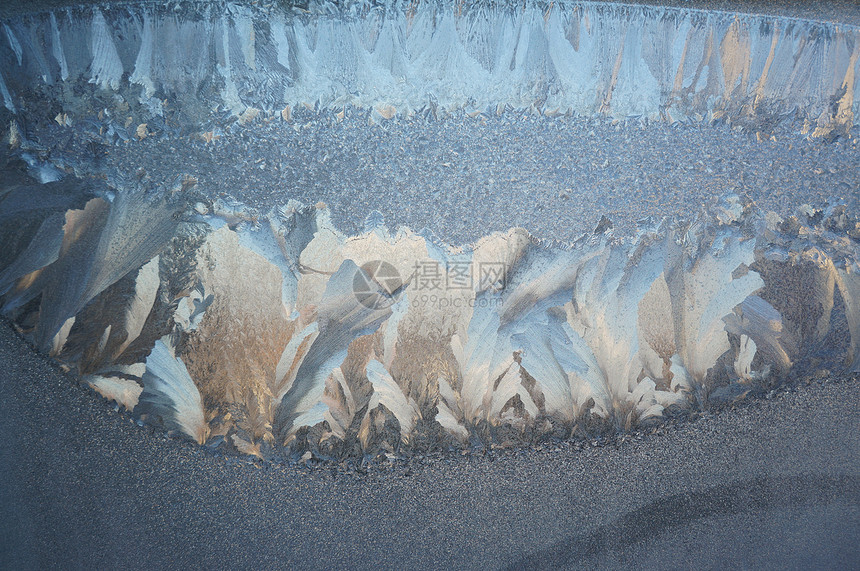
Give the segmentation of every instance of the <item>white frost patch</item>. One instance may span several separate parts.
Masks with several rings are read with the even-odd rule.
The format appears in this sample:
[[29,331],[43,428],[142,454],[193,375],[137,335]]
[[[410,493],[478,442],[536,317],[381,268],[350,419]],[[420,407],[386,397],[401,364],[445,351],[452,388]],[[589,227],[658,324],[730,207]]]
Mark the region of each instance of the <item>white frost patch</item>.
[[16,108],[14,104],[12,96],[7,87],[1,70],[0,73],[0,95],[3,99],[4,105],[8,110],[14,113],[16,112]]
[[221,23],[220,42],[221,42],[222,58],[217,65],[217,70],[224,80],[224,87],[221,92],[222,99],[226,107],[230,109],[234,115],[238,115],[244,111],[245,106],[239,97],[238,89],[234,81],[231,62],[230,47],[230,29],[228,19],[224,18]]
[[73,316],[66,320],[52,340],[51,347],[48,355],[56,356],[61,352],[68,338],[68,336],[75,321],[75,317]]
[[94,83],[103,89],[117,90],[123,73],[123,67],[113,40],[109,26],[100,10],[95,8],[92,23],[91,49],[93,58],[90,68],[90,83]]
[[739,352],[734,364],[734,369],[736,374],[740,379],[749,380],[753,379],[752,362],[755,356],[757,347],[754,341],[746,335],[741,335]]
[[300,349],[306,342],[311,343],[315,340],[319,333],[319,327],[317,322],[312,322],[291,338],[284,350],[277,365],[275,374],[276,386],[280,388],[274,399],[277,404],[280,401],[292,385],[300,363],[304,353],[299,353]]
[[726,236],[721,250],[709,250],[698,259],[690,272],[684,275],[683,299],[678,305],[685,327],[680,349],[684,364],[694,379],[699,383],[703,382],[709,370],[730,347],[723,319],[748,297],[765,285],[757,272],[749,271],[743,276],[733,279],[732,274],[742,264],[750,265],[753,261],[754,240],[740,242],[735,236]]
[[97,392],[106,399],[114,401],[130,411],[137,406],[140,395],[143,391],[143,387],[135,381],[114,376],[90,375],[83,379]]
[[201,396],[182,361],[175,356],[168,336],[157,341],[146,362],[146,372],[143,376],[144,390],[142,395],[150,406],[162,419],[168,428],[177,428],[199,443],[205,442],[208,432]]
[[22,49],[20,44],[10,27],[4,22],[3,27],[6,35],[10,46],[15,54],[17,62],[20,67],[22,64]]
[[147,99],[155,95],[156,87],[151,77],[152,69],[154,26],[149,15],[144,13],[143,22],[143,29],[140,48],[135,63],[134,71],[129,79],[131,83],[138,84],[144,87],[144,92]]
[[[367,377],[373,387],[373,392],[368,405],[368,411],[372,411],[380,405],[384,405],[397,419],[400,425],[401,440],[406,441],[410,435],[419,415],[416,404],[412,399],[408,399],[382,364],[376,360],[369,360],[366,370]],[[363,422],[369,423],[370,418],[368,414]],[[360,429],[360,433],[365,431]]]
[[62,44],[57,21],[53,11],[50,15],[52,46],[52,53],[60,68],[60,76],[63,81],[67,80],[69,75],[69,71]]
[[159,257],[157,256],[139,269],[135,284],[135,296],[132,300],[126,312],[125,321],[126,339],[117,350],[115,356],[119,356],[141,333],[155,301],[160,283],[159,270]]

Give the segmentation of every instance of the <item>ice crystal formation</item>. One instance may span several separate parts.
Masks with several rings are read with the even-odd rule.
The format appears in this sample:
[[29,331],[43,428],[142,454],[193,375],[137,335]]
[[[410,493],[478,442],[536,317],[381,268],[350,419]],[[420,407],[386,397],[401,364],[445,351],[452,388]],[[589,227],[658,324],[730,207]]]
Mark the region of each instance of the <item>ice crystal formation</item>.
[[[97,196],[74,205],[25,200],[35,192],[49,196],[58,182],[7,189],[2,199],[6,250],[0,281],[3,309],[42,349],[75,369],[94,389],[143,418],[202,443],[223,440],[242,452],[265,456],[283,448],[332,456],[429,444],[508,443],[544,435],[564,437],[579,429],[627,429],[673,412],[699,409],[772,388],[790,372],[824,362],[836,370],[860,371],[860,256],[858,224],[838,205],[783,220],[730,197],[689,224],[667,219],[627,239],[593,232],[570,244],[540,242],[521,229],[491,235],[470,246],[455,248],[404,228],[393,235],[375,219],[366,233],[348,238],[331,225],[325,207],[290,204],[253,223],[231,223],[221,214],[202,214],[128,193],[109,201]],[[427,276],[450,280],[458,267],[473,272],[464,288],[438,287]],[[397,288],[372,273],[382,262],[397,271]],[[356,292],[356,276],[375,290]]]
[[464,10],[438,2],[409,5],[317,7],[309,13],[207,4],[199,16],[155,5],[68,10],[7,20],[0,31],[0,95],[11,119],[6,142],[33,166],[28,176],[7,167],[0,186],[0,310],[36,345],[138,418],[194,440],[262,457],[309,453],[326,458],[437,447],[508,444],[603,430],[626,430],[770,390],[790,377],[822,370],[860,372],[860,224],[838,200],[819,210],[804,205],[788,219],[764,211],[736,196],[725,196],[689,220],[644,221],[636,236],[616,236],[604,225],[570,243],[542,242],[518,227],[459,247],[407,227],[391,232],[378,212],[368,216],[363,234],[347,237],[332,224],[327,207],[289,201],[263,215],[226,198],[187,201],[184,180],[170,193],[152,194],[130,183],[121,190],[67,176],[38,154],[20,124],[37,102],[62,102],[56,122],[72,125],[87,113],[87,89],[112,94],[114,104],[137,116],[137,125],[106,119],[105,128],[124,141],[147,136],[145,118],[159,116],[168,97],[198,120],[217,107],[245,125],[261,114],[286,119],[295,105],[337,109],[347,104],[371,110],[371,121],[422,111],[523,109],[549,116],[568,113],[644,116],[669,121],[688,116],[742,123],[789,117],[811,136],[836,136],[852,128],[860,39],[854,27],[726,14],[587,3],[501,8],[487,4]]
[[231,3],[137,4],[70,9],[9,19],[0,30],[0,98],[8,110],[27,110],[35,92],[64,105],[56,121],[72,123],[91,105],[78,83],[116,92],[112,107],[135,111],[138,123],[111,125],[116,137],[144,136],[146,116],[162,116],[166,99],[199,121],[215,106],[232,113],[244,122],[253,121],[261,111],[288,115],[297,104],[337,110],[348,104],[373,109],[376,120],[422,111],[530,109],[549,116],[571,113],[652,117],[673,121],[689,118],[747,122],[795,117],[815,136],[844,132],[854,120],[860,38],[856,27],[759,16],[589,2],[529,2],[513,6],[491,3],[428,2],[405,3],[313,3],[300,9],[258,8]]

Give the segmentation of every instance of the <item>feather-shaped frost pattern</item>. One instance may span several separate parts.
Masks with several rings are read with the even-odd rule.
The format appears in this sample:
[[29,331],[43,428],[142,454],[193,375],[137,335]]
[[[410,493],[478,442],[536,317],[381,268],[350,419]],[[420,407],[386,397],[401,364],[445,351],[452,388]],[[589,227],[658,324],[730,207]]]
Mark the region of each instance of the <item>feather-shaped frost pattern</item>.
[[[309,418],[317,419],[315,415],[307,417],[306,413],[318,404],[324,392],[326,379],[345,359],[349,345],[355,338],[375,331],[390,314],[388,306],[378,307],[370,306],[360,303],[352,289],[357,274],[364,271],[347,259],[330,278],[317,311],[320,332],[311,345],[296,372],[295,380],[280,402],[276,414],[276,432],[282,437],[288,437],[300,417],[305,425]],[[381,296],[387,295],[380,286],[376,293]],[[373,284],[373,280],[365,279],[362,283]]]
[[327,408],[325,418],[334,436],[342,440],[346,438],[348,430],[357,411],[356,403],[351,390],[340,367],[335,367],[327,379],[325,390],[321,402]]
[[[46,296],[51,300],[46,305],[45,315],[40,316],[41,320],[48,321],[50,312],[60,311],[54,298],[58,296],[76,297],[85,282],[86,272],[82,271],[78,275],[68,278],[62,290],[58,291],[55,282],[58,274],[70,273],[72,268],[78,266],[86,267],[92,253],[92,247],[104,223],[106,204],[100,197],[88,200],[83,209],[70,209],[65,212],[65,219],[62,228],[62,241],[57,252],[52,242],[48,247],[48,252],[40,252],[46,261],[51,260],[44,270],[40,269],[20,277],[15,286],[4,298],[3,310],[8,312],[22,306],[41,295]],[[61,323],[73,315],[66,315],[60,319],[54,317]],[[56,329],[51,332],[51,336],[56,333]],[[39,327],[45,329],[45,324]]]
[[[481,416],[485,408],[485,401],[490,393],[494,382],[513,360],[511,347],[505,347],[503,338],[500,343],[498,333],[500,321],[498,314],[489,304],[478,303],[469,324],[465,344],[456,333],[452,341],[454,352],[460,364],[461,383],[460,394],[460,408],[468,421],[473,422]],[[491,299],[498,296],[482,296],[477,299]]]
[[[97,197],[89,200],[83,210],[67,210],[62,242],[55,261],[42,270],[23,277],[4,300],[3,311],[10,311],[41,295],[39,323],[34,336],[37,345],[44,348],[49,345],[64,323],[79,312],[100,293],[125,275],[149,261],[172,237],[178,224],[172,208],[163,203],[151,203],[137,192],[120,193],[111,204]],[[53,259],[53,248],[49,253],[45,254],[43,260]]]
[[276,383],[275,388],[276,402],[280,402],[285,394],[289,391],[295,379],[299,365],[307,352],[307,347],[312,344],[319,332],[319,322],[312,322],[292,337],[282,353],[276,368],[275,377]]
[[[516,267],[518,272],[508,281],[507,289],[510,293],[501,308],[505,325],[501,334],[511,336],[512,350],[518,353],[520,367],[534,379],[540,388],[545,414],[556,415],[568,423],[574,420],[582,400],[579,396],[585,388],[572,383],[574,373],[586,374],[590,367],[580,351],[584,348],[573,339],[578,337],[566,321],[562,307],[572,299],[577,276],[585,263],[605,246],[601,244],[594,247],[585,246],[547,256],[545,252],[535,253],[531,251],[522,258]],[[520,398],[528,412],[531,399]]]
[[727,237],[721,252],[708,251],[696,261],[693,268],[685,282],[685,292],[684,307],[688,308],[684,315],[685,333],[682,348],[688,367],[695,378],[704,379],[709,369],[729,346],[723,318],[731,314],[732,310],[764,285],[759,275],[751,271],[735,279],[732,274],[743,264],[752,264],[754,243],[749,240],[742,243],[735,237]]
[[24,251],[20,252],[14,261],[0,272],[0,295],[5,294],[17,280],[51,264],[59,257],[63,241],[63,215],[56,213],[47,217],[40,225],[38,230]]
[[514,346],[521,351],[520,366],[540,384],[546,414],[560,416],[564,421],[571,422],[578,416],[583,399],[578,397],[584,388],[571,383],[573,373],[586,374],[590,367],[576,351],[583,348],[574,345],[573,338],[578,337],[562,315],[548,313],[523,326],[513,337]]
[[[640,340],[637,326],[641,303],[663,271],[665,259],[661,241],[642,252],[618,247],[608,247],[584,266],[578,278],[572,302],[568,307],[568,318],[572,327],[583,340],[592,353],[591,382],[599,381],[599,391],[592,387],[597,415],[612,417],[629,425],[632,413],[644,413],[640,406],[644,399],[653,405],[655,385],[643,373],[645,366],[640,355]],[[650,409],[649,414],[654,416],[656,409]]]
[[159,271],[159,259],[158,255],[141,267],[135,280],[135,294],[127,309],[124,321],[125,339],[115,351],[114,358],[122,354],[141,333],[155,301],[160,284]]
[[367,377],[373,387],[373,393],[368,405],[368,410],[372,411],[379,406],[384,406],[393,414],[400,424],[401,441],[407,441],[411,434],[416,421],[419,415],[415,402],[405,396],[400,388],[382,364],[375,360],[369,360],[367,367]]
[[123,73],[123,65],[120,59],[112,37],[111,29],[100,10],[96,9],[93,13],[91,34],[92,42],[92,61],[90,69],[90,81],[103,89],[117,90]]
[[139,397],[139,403],[134,413],[157,416],[168,430],[176,430],[201,444],[205,442],[209,432],[201,397],[183,362],[175,356],[171,340],[166,337],[156,342],[151,353],[146,361],[146,370],[142,378],[144,388]]

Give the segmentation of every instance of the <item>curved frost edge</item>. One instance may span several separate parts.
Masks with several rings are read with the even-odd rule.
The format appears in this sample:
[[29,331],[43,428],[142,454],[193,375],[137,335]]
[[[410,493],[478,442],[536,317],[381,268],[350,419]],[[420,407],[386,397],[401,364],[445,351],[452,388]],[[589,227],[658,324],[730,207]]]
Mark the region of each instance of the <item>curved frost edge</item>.
[[179,118],[194,127],[227,114],[244,124],[266,116],[289,119],[295,106],[338,111],[349,105],[368,110],[371,122],[419,112],[443,114],[459,108],[471,113],[499,113],[512,108],[550,116],[572,114],[646,118],[670,121],[727,121],[768,135],[775,124],[788,118],[798,121],[800,130],[813,136],[838,136],[851,130],[860,103],[854,99],[860,84],[860,32],[854,26],[741,14],[599,3],[531,3],[511,9],[484,2],[468,7],[452,2],[393,3],[386,7],[358,1],[335,7],[324,3],[312,14],[275,8],[258,8],[226,2],[222,4],[139,5],[81,8],[12,18],[0,25],[0,99],[9,111],[27,116],[60,106],[57,122],[65,126],[108,111],[112,119],[109,130],[125,140],[146,137],[147,129],[172,130]]
[[55,184],[13,187],[0,195],[0,235],[7,246],[0,269],[0,309],[36,344],[142,420],[208,444],[262,457],[308,453],[325,458],[476,445],[500,445],[647,426],[667,417],[720,406],[807,374],[860,371],[860,224],[844,205],[834,204],[821,211],[806,206],[785,221],[729,195],[691,222],[671,219],[645,224],[635,238],[595,231],[568,245],[536,240],[521,228],[492,234],[470,245],[454,247],[403,227],[392,234],[378,216],[368,220],[366,233],[348,238],[333,227],[325,205],[305,206],[293,201],[262,216],[238,203],[173,204],[130,191],[109,198],[67,197],[59,204],[50,200]]

